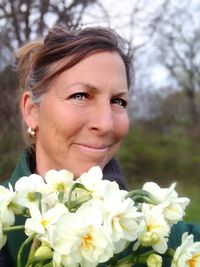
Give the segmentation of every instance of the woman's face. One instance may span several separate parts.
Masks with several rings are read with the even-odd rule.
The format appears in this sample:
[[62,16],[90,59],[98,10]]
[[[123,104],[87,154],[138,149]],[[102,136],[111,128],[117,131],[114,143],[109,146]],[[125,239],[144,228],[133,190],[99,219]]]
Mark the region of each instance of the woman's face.
[[48,91],[44,96],[40,105],[37,110],[36,123],[37,127],[36,140],[36,156],[37,172],[42,175],[49,169],[67,169],[73,173],[77,178],[81,173],[86,171],[93,166],[98,165],[103,169],[117,151],[119,147],[121,139],[127,134],[129,125],[126,107],[128,99],[128,92],[125,66],[120,56],[115,52],[99,52],[91,55],[70,69],[63,72],[52,82]]

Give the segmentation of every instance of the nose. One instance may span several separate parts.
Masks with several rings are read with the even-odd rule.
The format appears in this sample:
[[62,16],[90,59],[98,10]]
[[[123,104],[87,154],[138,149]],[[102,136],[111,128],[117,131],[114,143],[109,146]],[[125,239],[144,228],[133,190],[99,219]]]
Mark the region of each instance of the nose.
[[89,115],[88,118],[88,122],[89,128],[90,130],[98,132],[100,134],[104,134],[115,131],[114,130],[114,118],[111,105],[109,104],[111,103],[107,103],[103,105],[102,104],[98,105],[96,104],[92,110],[91,110]]

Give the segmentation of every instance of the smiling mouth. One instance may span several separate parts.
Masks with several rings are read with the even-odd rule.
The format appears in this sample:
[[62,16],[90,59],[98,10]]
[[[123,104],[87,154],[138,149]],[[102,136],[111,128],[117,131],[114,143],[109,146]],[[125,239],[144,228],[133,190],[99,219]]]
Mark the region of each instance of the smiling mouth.
[[94,146],[83,144],[81,144],[77,143],[76,145],[82,149],[87,151],[96,152],[103,152],[107,151],[109,146],[105,145],[106,146]]

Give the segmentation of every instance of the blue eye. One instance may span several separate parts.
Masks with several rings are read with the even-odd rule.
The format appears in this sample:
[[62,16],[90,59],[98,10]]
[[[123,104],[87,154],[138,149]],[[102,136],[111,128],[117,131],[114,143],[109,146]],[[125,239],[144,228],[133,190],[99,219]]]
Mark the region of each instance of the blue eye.
[[112,99],[111,103],[114,104],[118,105],[124,108],[126,108],[127,104],[127,101],[123,99],[119,98],[115,98],[113,99]]
[[70,98],[72,98],[76,100],[82,101],[86,99],[87,97],[88,99],[88,97],[87,93],[81,92],[73,94]]

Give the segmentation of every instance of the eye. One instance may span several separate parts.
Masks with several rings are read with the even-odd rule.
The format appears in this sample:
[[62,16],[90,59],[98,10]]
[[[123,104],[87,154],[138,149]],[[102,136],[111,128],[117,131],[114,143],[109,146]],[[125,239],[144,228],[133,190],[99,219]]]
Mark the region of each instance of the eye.
[[77,93],[76,93],[70,96],[70,98],[80,101],[86,100],[88,98],[88,94],[84,92],[79,92]]
[[127,106],[127,101],[121,98],[115,98],[111,100],[111,103],[114,104],[119,105],[121,107],[126,108]]

